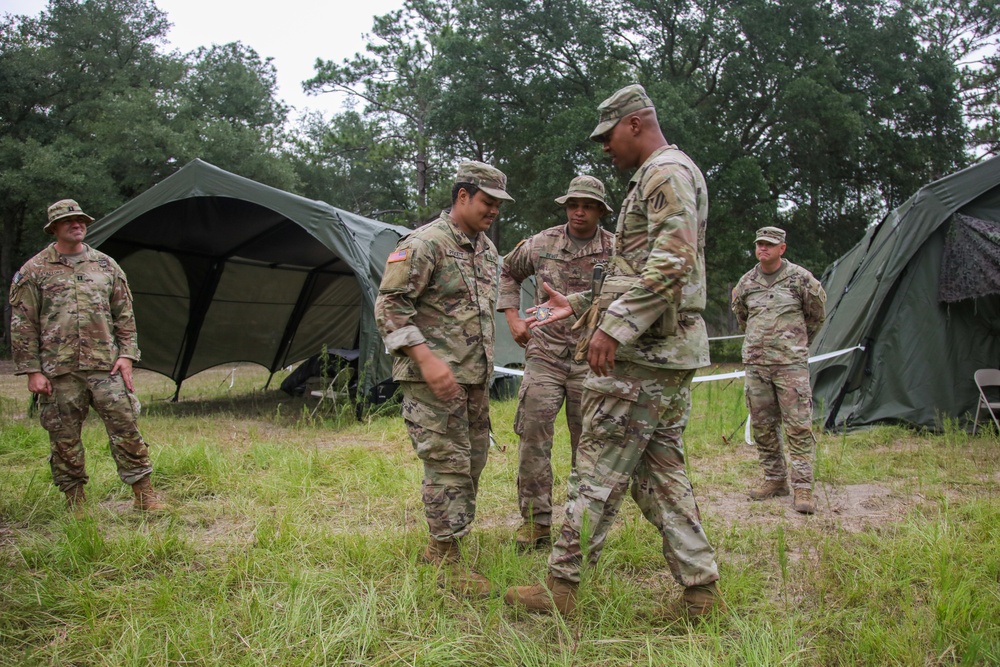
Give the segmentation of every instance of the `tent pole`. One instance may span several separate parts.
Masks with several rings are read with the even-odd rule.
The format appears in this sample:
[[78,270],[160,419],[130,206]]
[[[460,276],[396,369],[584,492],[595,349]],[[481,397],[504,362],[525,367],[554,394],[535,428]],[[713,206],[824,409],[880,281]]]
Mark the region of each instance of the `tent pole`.
[[[226,261],[221,258],[215,260],[210,276],[205,282],[196,299],[192,300],[190,319],[185,334],[185,344],[179,369],[176,375],[180,378],[186,378],[190,364],[197,346],[198,339],[208,310],[212,303],[214,295],[226,266]],[[177,385],[177,392],[179,395],[180,380]]]
[[338,257],[334,257],[331,261],[316,267],[310,271],[304,283],[287,323],[269,370],[271,374],[265,387],[265,391],[269,385],[275,371],[284,364],[287,359],[287,354],[299,325],[313,297],[317,281],[320,274],[342,260]]

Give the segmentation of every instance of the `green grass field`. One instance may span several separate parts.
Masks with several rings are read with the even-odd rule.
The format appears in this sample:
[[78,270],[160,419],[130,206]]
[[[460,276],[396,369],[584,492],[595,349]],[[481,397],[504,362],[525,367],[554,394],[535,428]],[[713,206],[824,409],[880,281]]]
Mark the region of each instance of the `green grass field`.
[[[848,435],[822,434],[817,450],[818,514],[806,518],[791,511],[788,497],[751,504],[744,493],[759,477],[755,451],[742,442],[743,399],[741,382],[698,384],[686,439],[689,467],[708,533],[716,547],[729,612],[695,627],[663,622],[663,608],[681,592],[665,568],[658,535],[627,498],[598,568],[586,574],[577,615],[566,620],[507,608],[500,597],[470,602],[438,587],[435,569],[417,563],[427,535],[418,490],[422,473],[400,418],[389,410],[356,423],[348,406],[260,391],[267,374],[254,366],[210,370],[186,382],[179,403],[169,403],[173,384],[158,375],[137,372],[138,393],[145,410],[140,426],[151,447],[155,485],[172,508],[163,516],[147,517],[131,510],[131,491],[117,479],[103,427],[93,414],[84,429],[90,479],[86,519],[73,520],[49,477],[47,435],[27,412],[26,381],[0,375],[0,665],[995,665],[1000,661],[1000,441],[991,430],[975,438],[955,429],[936,435],[886,427]],[[476,567],[501,591],[544,578],[547,553],[518,554],[511,543],[517,525],[515,401],[492,404],[496,443],[482,481],[475,529],[467,541]],[[569,467],[568,433],[561,423],[556,434],[557,499],[561,503]]]

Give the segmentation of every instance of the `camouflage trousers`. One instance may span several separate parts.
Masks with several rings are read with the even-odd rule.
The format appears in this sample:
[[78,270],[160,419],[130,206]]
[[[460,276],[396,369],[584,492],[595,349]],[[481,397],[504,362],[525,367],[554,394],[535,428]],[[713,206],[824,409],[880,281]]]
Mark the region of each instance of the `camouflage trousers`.
[[434,539],[445,542],[461,539],[470,532],[475,515],[479,479],[487,461],[489,445],[489,398],[487,385],[460,385],[460,397],[450,401],[440,401],[424,382],[399,382],[402,393],[402,413],[416,454],[423,463],[422,499],[430,535]]
[[631,481],[631,494],[644,515],[662,535],[662,552],[676,581],[685,586],[704,585],[719,579],[714,550],[701,527],[700,514],[686,471],[682,436],[691,409],[690,384],[695,371],[658,369],[617,361],[612,376],[599,377],[590,374],[583,385],[583,432],[578,451],[577,466],[571,474],[567,493],[566,518],[549,559],[549,572],[556,577],[578,583],[586,549],[590,566],[595,565]]
[[782,446],[781,430],[787,440],[790,463],[790,479],[792,488],[812,488],[815,441],[811,426],[812,414],[812,400],[808,365],[803,363],[783,365],[746,365],[745,394],[755,443],[766,480],[785,480],[788,473]]
[[566,407],[566,420],[570,435],[572,464],[575,468],[577,449],[582,429],[581,402],[583,383],[589,370],[587,363],[575,363],[568,357],[563,359],[544,355],[533,355],[526,360],[513,431],[520,437],[518,456],[518,504],[522,517],[539,525],[551,525],[553,476],[551,462],[555,419],[565,401]]
[[50,435],[50,465],[55,485],[64,492],[89,481],[85,468],[85,452],[81,437],[82,427],[92,405],[103,421],[109,437],[110,449],[122,482],[131,485],[152,473],[147,444],[143,441],[136,424],[137,414],[132,397],[126,388],[120,374],[111,376],[107,370],[97,371],[76,371],[50,378],[52,395],[38,395],[41,425]]

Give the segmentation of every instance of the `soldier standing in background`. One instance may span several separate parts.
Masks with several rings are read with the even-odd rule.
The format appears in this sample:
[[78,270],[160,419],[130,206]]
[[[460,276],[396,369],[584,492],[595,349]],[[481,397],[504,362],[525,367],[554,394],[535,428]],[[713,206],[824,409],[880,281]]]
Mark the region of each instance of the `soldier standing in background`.
[[634,84],[618,91],[599,106],[600,121],[592,135],[619,169],[636,169],[617,222],[615,248],[600,292],[564,296],[543,284],[551,299],[534,311],[539,325],[586,311],[586,321],[595,313],[596,328],[589,342],[588,361],[591,371],[583,385],[583,430],[575,467],[568,485],[565,521],[549,559],[546,583],[508,589],[505,602],[531,609],[568,614],[575,610],[586,539],[589,564],[595,566],[630,482],[633,499],[662,536],[663,554],[674,577],[685,588],[681,599],[668,616],[698,617],[723,604],[715,583],[719,578],[714,551],[701,526],[700,514],[686,470],[682,435],[691,409],[690,385],[696,369],[709,364],[707,329],[701,315],[706,301],[704,250],[709,198],[704,176],[691,159],[664,139],[652,102],[642,87]]
[[140,358],[131,295],[124,273],[113,259],[83,243],[89,222],[93,221],[74,200],[64,199],[49,206],[45,231],[55,236],[55,242],[29,260],[13,277],[9,298],[12,309],[12,352],[16,374],[27,374],[29,391],[39,396],[40,422],[50,436],[50,464],[55,485],[66,494],[68,507],[80,516],[85,499],[84,486],[88,481],[81,430],[91,405],[97,410],[108,432],[111,450],[121,480],[132,487],[137,509],[151,511],[166,509],[154,493],[149,478],[152,470],[147,447],[136,426],[138,403],[133,395],[132,363]]
[[491,225],[503,200],[514,201],[506,192],[506,176],[497,169],[479,162],[464,162],[458,167],[452,192],[452,209],[443,211],[438,219],[403,237],[388,259],[375,307],[376,320],[388,351],[395,357],[393,375],[402,392],[402,413],[414,448],[424,467],[422,498],[431,539],[422,557],[426,563],[448,567],[458,592],[468,595],[489,595],[489,581],[463,564],[458,542],[470,532],[475,513],[479,479],[487,460],[489,444],[489,384],[493,371],[495,320],[500,261],[495,247],[484,233]]
[[[605,187],[599,179],[584,175],[573,178],[566,194],[554,200],[566,208],[567,223],[550,228],[520,242],[504,259],[501,276],[498,310],[504,312],[515,341],[525,349],[525,364],[514,428],[520,439],[518,454],[518,505],[524,521],[515,538],[519,548],[534,548],[550,541],[553,478],[551,460],[555,420],[565,400],[573,466],[582,427],[580,408],[582,385],[588,370],[584,355],[574,361],[573,356],[582,331],[572,329],[573,321],[568,320],[532,331],[519,316],[521,283],[534,274],[537,286],[543,281],[566,295],[590,289],[596,265],[606,260],[612,248],[614,235],[600,227],[600,217],[612,212],[605,199]],[[535,289],[535,305],[548,297],[539,286]]]
[[825,293],[821,285],[809,271],[782,258],[786,249],[785,232],[778,227],[765,227],[757,231],[755,253],[759,263],[742,277],[733,290],[731,307],[739,325],[746,333],[742,350],[742,359],[746,369],[745,394],[755,441],[764,475],[763,485],[749,492],[751,499],[758,500],[789,494],[787,468],[780,436],[782,428],[788,441],[794,510],[804,514],[815,513],[815,502],[812,494],[815,441],[811,426],[812,402],[808,362],[809,344],[821,328],[825,318]]

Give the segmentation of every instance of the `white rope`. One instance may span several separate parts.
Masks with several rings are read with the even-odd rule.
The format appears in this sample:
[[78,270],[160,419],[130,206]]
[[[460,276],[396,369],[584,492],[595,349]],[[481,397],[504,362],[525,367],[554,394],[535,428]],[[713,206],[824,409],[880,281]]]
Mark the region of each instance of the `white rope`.
[[[736,371],[728,373],[705,376],[697,376],[693,378],[692,383],[696,383],[718,381],[745,377],[745,371]],[[823,354],[808,358],[808,363],[810,364],[841,356],[859,350],[865,350],[864,346],[859,345],[852,347],[843,349]],[[523,370],[512,369],[495,366],[494,371],[506,375],[523,376]],[[748,445],[753,445],[751,434],[751,425],[749,417],[746,419],[745,434],[745,440]]]

